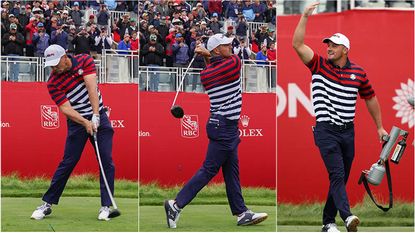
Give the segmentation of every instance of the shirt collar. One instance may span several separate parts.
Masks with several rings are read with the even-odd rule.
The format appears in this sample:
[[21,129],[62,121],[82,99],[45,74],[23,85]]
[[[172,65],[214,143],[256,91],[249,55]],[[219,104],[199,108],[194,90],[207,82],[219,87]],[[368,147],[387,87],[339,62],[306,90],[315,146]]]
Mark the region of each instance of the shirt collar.
[[346,64],[342,67],[339,66],[334,64],[335,63],[331,63],[333,62],[329,60],[327,61],[334,67],[340,69],[350,68],[351,66],[350,60],[347,58]]

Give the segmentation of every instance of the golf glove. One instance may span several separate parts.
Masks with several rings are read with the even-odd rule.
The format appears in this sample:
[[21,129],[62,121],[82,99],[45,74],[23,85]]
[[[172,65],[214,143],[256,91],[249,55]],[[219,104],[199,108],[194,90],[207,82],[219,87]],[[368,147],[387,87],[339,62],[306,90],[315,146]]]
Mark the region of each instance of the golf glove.
[[100,125],[100,115],[98,114],[93,114],[91,121],[92,122],[94,127],[98,130],[98,128]]

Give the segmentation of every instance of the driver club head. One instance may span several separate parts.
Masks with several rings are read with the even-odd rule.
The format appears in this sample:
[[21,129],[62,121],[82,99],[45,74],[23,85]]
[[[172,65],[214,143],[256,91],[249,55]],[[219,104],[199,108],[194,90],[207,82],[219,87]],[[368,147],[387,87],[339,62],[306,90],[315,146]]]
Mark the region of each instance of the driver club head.
[[176,118],[182,118],[184,116],[184,112],[183,108],[178,105],[174,105],[171,109],[171,111],[172,115]]
[[113,218],[117,217],[121,215],[120,211],[117,209],[113,209],[112,211],[111,209],[110,215],[109,213],[108,218]]

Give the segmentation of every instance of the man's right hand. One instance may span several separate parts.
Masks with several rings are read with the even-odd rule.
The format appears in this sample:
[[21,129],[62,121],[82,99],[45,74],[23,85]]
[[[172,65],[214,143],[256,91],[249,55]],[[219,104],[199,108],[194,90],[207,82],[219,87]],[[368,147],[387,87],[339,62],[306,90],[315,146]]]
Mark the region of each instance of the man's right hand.
[[210,57],[210,52],[201,44],[197,46],[194,52],[205,57]]
[[318,2],[314,2],[316,3],[313,3],[306,7],[303,13],[303,16],[307,17],[311,15],[312,15],[313,11],[315,10],[320,3]]
[[94,132],[94,126],[92,122],[93,121],[89,121],[85,119],[84,124],[84,126],[88,134],[92,136]]

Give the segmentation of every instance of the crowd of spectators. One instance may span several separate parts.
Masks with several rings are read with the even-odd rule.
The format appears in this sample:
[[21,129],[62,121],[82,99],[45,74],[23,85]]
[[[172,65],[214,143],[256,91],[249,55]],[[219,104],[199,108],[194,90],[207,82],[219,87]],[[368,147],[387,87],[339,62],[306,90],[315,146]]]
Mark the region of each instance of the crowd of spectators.
[[[235,38],[232,44],[234,53],[246,60],[254,60],[275,61],[276,54],[275,49],[276,36],[275,32],[276,16],[276,0],[263,1],[257,0],[186,0],[150,0],[139,2],[139,31],[140,53],[141,57],[140,64],[146,66],[187,67],[194,54],[194,50],[200,43],[205,45],[209,36],[219,33]],[[192,68],[203,68],[205,65],[203,57],[197,56],[192,64]],[[248,22],[262,23],[258,30],[248,34]]]
[[[68,54],[74,54],[87,53],[99,59],[102,49],[138,50],[138,25],[135,17],[129,16],[138,14],[138,1],[99,0],[82,0],[78,1],[58,0],[40,0],[30,1],[18,0],[16,1],[2,1],[1,10],[1,27],[2,43],[1,54],[9,56],[43,57],[43,53],[48,46],[52,44],[57,44],[66,49]],[[119,18],[111,19],[109,11],[119,11],[126,13]]]

